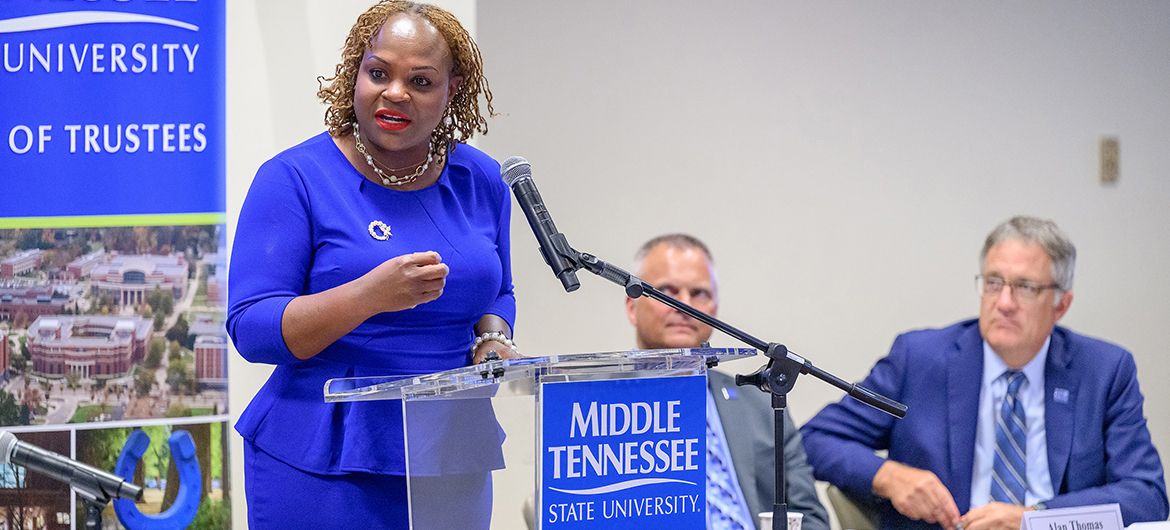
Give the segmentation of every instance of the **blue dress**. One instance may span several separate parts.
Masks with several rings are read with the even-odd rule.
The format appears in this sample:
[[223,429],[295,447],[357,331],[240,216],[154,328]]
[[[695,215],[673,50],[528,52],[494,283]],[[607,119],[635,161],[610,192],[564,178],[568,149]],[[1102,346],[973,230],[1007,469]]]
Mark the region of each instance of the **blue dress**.
[[[277,365],[274,372],[243,413],[235,429],[258,450],[297,469],[322,476],[357,472],[405,476],[401,402],[385,401],[328,404],[323,401],[323,386],[329,378],[423,374],[469,365],[474,325],[486,314],[495,314],[513,325],[515,313],[509,254],[510,193],[499,175],[499,163],[469,145],[457,144],[436,184],[414,191],[391,190],[373,183],[357,172],[326,132],[275,156],[259,169],[240,212],[231,259],[227,329],[241,355],[249,361]],[[309,360],[295,359],[284,343],[280,325],[285,307],[294,297],[320,292],[350,282],[392,257],[423,251],[437,251],[450,269],[442,297],[409,310],[377,314]],[[502,468],[502,456],[498,450],[478,446],[474,459],[452,457],[439,463],[441,472],[471,472]],[[458,428],[501,434],[489,409],[459,411]],[[455,429],[450,422],[435,422],[436,437]],[[390,227],[386,241],[381,230],[369,228],[376,220]]]

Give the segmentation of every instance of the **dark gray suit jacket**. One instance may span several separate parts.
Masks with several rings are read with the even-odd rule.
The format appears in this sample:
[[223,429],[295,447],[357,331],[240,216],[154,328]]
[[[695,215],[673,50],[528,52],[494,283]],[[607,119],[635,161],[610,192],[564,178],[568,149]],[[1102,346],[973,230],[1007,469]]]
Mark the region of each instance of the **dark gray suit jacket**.
[[[774,416],[769,395],[753,387],[736,387],[733,377],[711,370],[708,374],[707,383],[718,410],[740,487],[758,528],[758,513],[772,510],[775,493]],[[800,434],[785,410],[785,433],[784,448],[788,511],[803,512],[802,530],[829,530],[829,518],[816,493],[811,467],[808,465]]]

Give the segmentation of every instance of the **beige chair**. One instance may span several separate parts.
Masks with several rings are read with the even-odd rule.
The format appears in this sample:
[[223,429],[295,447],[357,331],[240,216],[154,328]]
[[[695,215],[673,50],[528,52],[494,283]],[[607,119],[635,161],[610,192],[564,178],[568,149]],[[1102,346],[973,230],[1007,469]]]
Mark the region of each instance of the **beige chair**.
[[826,493],[841,528],[847,530],[878,530],[880,526],[880,516],[872,507],[853,502],[846,494],[835,486],[829,485]]

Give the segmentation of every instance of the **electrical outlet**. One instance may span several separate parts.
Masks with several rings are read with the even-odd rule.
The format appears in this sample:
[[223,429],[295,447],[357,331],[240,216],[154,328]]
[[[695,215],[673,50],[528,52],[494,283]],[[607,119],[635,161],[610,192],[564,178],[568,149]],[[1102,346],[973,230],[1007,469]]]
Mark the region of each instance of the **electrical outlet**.
[[1100,180],[1102,184],[1116,184],[1119,178],[1120,166],[1119,138],[1116,136],[1103,136],[1100,142]]

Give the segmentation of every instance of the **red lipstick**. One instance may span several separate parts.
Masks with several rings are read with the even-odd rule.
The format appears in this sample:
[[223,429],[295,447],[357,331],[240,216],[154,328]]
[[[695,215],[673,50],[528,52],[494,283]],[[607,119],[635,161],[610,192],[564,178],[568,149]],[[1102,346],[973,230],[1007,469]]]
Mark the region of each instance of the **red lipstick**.
[[396,131],[401,131],[410,125],[411,121],[409,117],[403,113],[397,111],[385,109],[379,109],[375,114],[376,122],[379,127],[385,130]]

